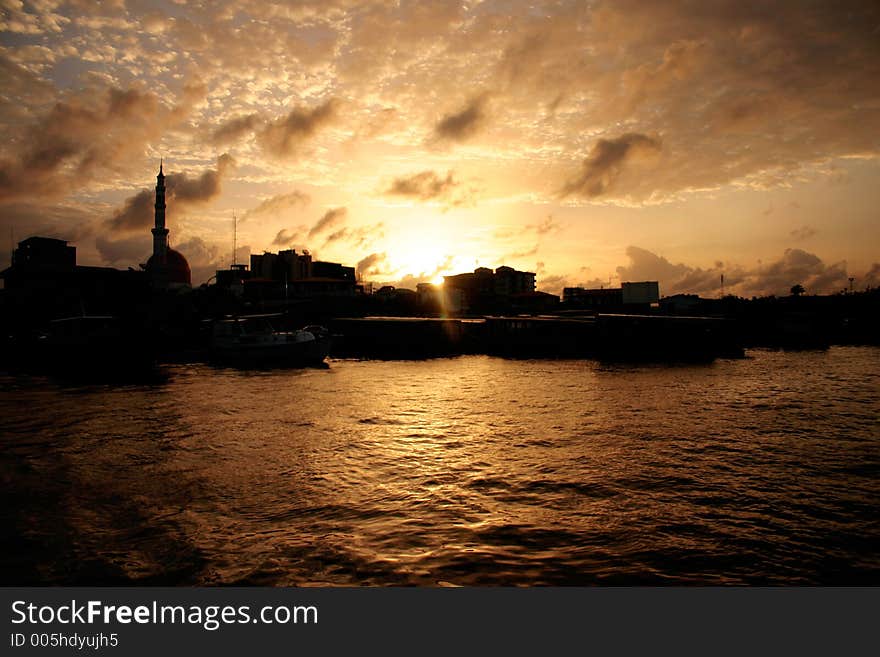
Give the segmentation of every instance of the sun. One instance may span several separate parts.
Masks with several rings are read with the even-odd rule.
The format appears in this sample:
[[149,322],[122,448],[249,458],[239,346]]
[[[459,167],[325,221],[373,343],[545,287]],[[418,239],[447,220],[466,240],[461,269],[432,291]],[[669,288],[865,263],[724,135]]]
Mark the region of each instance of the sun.
[[442,235],[432,234],[410,234],[396,239],[393,245],[389,245],[389,253],[394,255],[390,260],[393,267],[401,278],[408,275],[417,277],[428,278],[433,283],[438,284],[443,282],[443,276],[451,273],[451,262],[455,252],[455,248],[451,242]]

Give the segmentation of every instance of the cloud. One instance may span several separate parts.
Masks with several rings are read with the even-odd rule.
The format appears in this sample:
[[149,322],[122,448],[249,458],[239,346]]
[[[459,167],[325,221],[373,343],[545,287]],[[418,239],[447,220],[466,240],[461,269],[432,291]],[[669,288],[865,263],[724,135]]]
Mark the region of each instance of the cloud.
[[261,125],[262,121],[261,117],[256,113],[246,115],[237,117],[226,122],[217,127],[211,134],[210,138],[210,142],[215,145],[224,145],[238,141],[241,138],[253,132]]
[[650,280],[659,280],[662,296],[683,293],[716,295],[721,292],[721,276],[724,275],[724,292],[748,296],[780,295],[787,294],[791,286],[801,283],[810,294],[833,293],[847,286],[846,262],[826,264],[818,256],[796,248],[786,249],[782,257],[775,261],[750,268],[730,263],[716,262],[713,267],[703,268],[680,263],[674,264],[665,258],[640,247],[631,246],[626,249],[629,265],[616,267],[620,282]]
[[307,234],[310,239],[316,236],[330,228],[343,222],[347,214],[347,209],[343,207],[328,210],[311,228]]
[[204,89],[201,85],[184,86],[178,105],[167,107],[154,93],[133,87],[126,89],[111,87],[99,91],[93,89],[63,98],[24,127],[16,124],[14,131],[18,137],[0,152],[0,201],[23,197],[56,197],[78,189],[90,182],[99,174],[113,173],[129,167],[132,160],[142,158],[145,146],[185,117]]
[[153,133],[155,119],[159,112],[158,98],[154,95],[136,90],[109,89],[96,97],[76,97],[58,102],[45,114],[23,130],[20,138],[13,143],[19,148],[0,162],[0,200],[28,195],[56,195],[66,192],[78,183],[91,177],[98,171],[112,166],[141,145],[146,135]]
[[818,256],[796,248],[786,249],[782,258],[768,265],[764,265],[753,271],[745,287],[754,295],[785,294],[794,284],[801,284],[809,294],[815,294],[835,292],[845,288],[848,284],[846,266],[845,262],[826,265]]
[[531,257],[537,254],[539,250],[539,245],[535,244],[530,250],[524,251],[516,252],[503,255],[500,259],[502,264],[508,260],[515,260],[524,258]]
[[305,207],[310,203],[311,199],[309,195],[299,191],[294,191],[289,193],[277,195],[263,201],[253,208],[247,211],[243,216],[241,222],[251,219],[276,218],[286,213],[289,209],[297,207]]
[[473,204],[475,197],[479,190],[473,185],[464,187],[462,182],[456,179],[452,170],[448,171],[445,177],[431,170],[426,170],[421,172],[395,178],[383,193],[388,196],[396,196],[426,202],[432,201],[441,203],[444,211],[450,208]]
[[281,229],[276,235],[272,242],[273,245],[280,246],[288,246],[300,238],[301,231],[297,231],[290,233],[285,229]]
[[345,242],[356,248],[362,248],[370,245],[378,239],[384,237],[384,223],[380,223],[372,225],[353,228],[347,227],[342,228],[330,234],[325,240],[323,246],[326,247],[333,243],[340,242]]
[[805,240],[816,235],[818,230],[808,225],[805,225],[791,231],[790,236],[796,240]]
[[[210,243],[196,236],[178,244],[173,247],[186,257],[191,269],[192,284],[199,285],[206,282],[215,275],[217,270],[228,268],[231,252],[224,247],[215,243]],[[235,261],[240,263],[249,261],[251,249],[247,244],[236,248]]]
[[487,119],[488,94],[484,93],[470,99],[464,107],[458,111],[444,116],[434,127],[433,135],[436,139],[459,142],[465,141],[473,137],[483,126]]
[[536,290],[561,296],[563,288],[571,286],[569,277],[565,275],[550,275],[546,276],[542,276],[536,284]]
[[145,188],[124,201],[122,207],[116,210],[106,224],[107,228],[114,232],[120,232],[140,230],[146,228],[154,223],[154,214],[155,192]]
[[102,235],[96,237],[95,243],[102,260],[106,263],[113,265],[120,264],[136,267],[140,264],[145,262],[151,251],[152,237],[147,234],[114,240]]
[[380,264],[386,261],[387,257],[386,253],[373,253],[358,261],[356,268],[357,276],[358,280],[363,280],[366,276],[376,275],[381,273]]
[[853,289],[858,289],[875,288],[880,287],[880,263],[873,263],[869,270],[855,281],[853,283],[859,287]]
[[455,180],[452,171],[447,172],[445,179],[429,169],[416,174],[395,178],[385,193],[385,195],[410,197],[425,200],[447,197],[460,183]]
[[220,192],[220,185],[221,177],[236,166],[235,160],[229,154],[222,154],[217,161],[217,168],[207,170],[197,177],[191,178],[184,173],[176,174],[170,174],[166,176],[166,195],[178,202],[185,204],[204,203],[216,197]]
[[[75,203],[65,204],[45,204],[37,202],[16,201],[3,204],[0,208],[0,234],[8,237],[13,234],[17,241],[33,235],[37,235],[75,242],[94,236],[95,228],[93,219],[94,208]],[[0,252],[0,258],[9,257],[9,252],[3,248]]]
[[301,145],[321,128],[329,123],[338,115],[339,100],[332,98],[313,109],[296,107],[285,117],[276,121],[268,123],[258,134],[258,141],[267,153],[278,158],[288,158],[295,154]]
[[562,231],[562,227],[559,223],[555,221],[551,214],[539,223],[534,224],[530,224],[525,227],[524,232],[534,232],[538,235],[541,236],[549,234],[556,234]]
[[[221,190],[221,178],[235,166],[235,160],[226,153],[218,157],[216,169],[210,169],[195,177],[191,177],[185,173],[173,173],[166,175],[166,219],[180,214],[186,209],[193,206],[206,203],[218,196]],[[106,228],[113,232],[125,232],[145,229],[154,223],[155,189],[145,189],[126,199],[122,204],[105,223]]]
[[598,197],[612,190],[626,164],[639,156],[658,153],[661,149],[660,139],[637,133],[628,133],[613,139],[600,139],[593,148],[588,157],[584,160],[580,174],[568,181],[561,190],[560,195],[565,197],[573,194],[589,198]]
[[[174,248],[185,256],[190,266],[193,285],[198,285],[207,281],[220,269],[228,268],[231,253],[221,246],[214,243],[209,243],[196,236],[174,245]],[[148,259],[152,250],[152,239],[149,234],[113,239],[100,235],[96,238],[95,242],[99,255],[104,263],[114,266],[137,267]],[[250,254],[250,247],[246,245],[236,248],[236,262],[248,262]]]
[[336,231],[327,236],[324,243],[325,247],[337,241],[344,239],[348,234],[348,228],[343,228]]

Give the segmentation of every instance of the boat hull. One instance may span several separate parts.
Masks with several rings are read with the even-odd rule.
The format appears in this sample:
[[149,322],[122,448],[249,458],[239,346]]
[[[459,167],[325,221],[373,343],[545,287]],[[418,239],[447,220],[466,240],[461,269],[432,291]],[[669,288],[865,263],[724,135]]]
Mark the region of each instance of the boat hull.
[[265,344],[245,344],[225,346],[215,346],[211,352],[211,358],[213,362],[243,366],[270,367],[284,367],[313,366],[323,364],[328,355],[330,347],[329,340],[316,339],[308,342],[300,342]]

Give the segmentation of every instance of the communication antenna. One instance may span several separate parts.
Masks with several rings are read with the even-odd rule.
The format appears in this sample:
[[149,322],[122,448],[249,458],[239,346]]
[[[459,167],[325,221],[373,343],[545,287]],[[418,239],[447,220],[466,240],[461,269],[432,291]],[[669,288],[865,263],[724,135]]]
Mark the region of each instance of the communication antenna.
[[233,241],[232,264],[232,268],[234,268],[236,264],[237,238],[237,220],[235,215],[235,211],[233,209]]

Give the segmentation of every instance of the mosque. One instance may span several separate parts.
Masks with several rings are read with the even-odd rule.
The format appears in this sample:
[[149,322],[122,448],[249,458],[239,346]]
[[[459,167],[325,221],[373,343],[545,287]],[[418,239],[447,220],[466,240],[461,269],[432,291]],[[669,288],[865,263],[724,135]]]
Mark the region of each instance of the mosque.
[[154,226],[151,231],[153,236],[153,253],[145,264],[141,265],[143,269],[147,271],[154,287],[166,289],[191,286],[191,272],[189,264],[182,254],[168,246],[168,237],[169,231],[165,225],[165,178],[161,161],[155,191],[155,217]]

